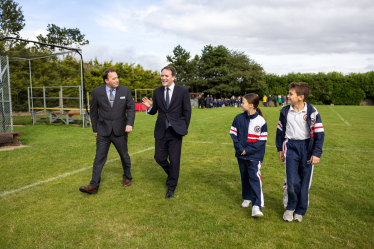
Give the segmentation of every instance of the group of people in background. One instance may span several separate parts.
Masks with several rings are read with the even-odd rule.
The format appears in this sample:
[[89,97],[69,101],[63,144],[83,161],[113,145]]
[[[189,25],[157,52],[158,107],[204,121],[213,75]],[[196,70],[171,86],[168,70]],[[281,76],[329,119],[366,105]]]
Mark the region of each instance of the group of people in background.
[[213,98],[213,96],[208,94],[208,95],[201,94],[201,95],[196,96],[198,97],[192,95],[191,97],[191,105],[194,106],[192,99],[193,100],[197,99],[197,108],[207,108],[228,107],[233,107],[238,106],[236,107],[241,107],[242,102],[242,98],[241,96],[235,97],[237,96],[233,96],[230,98]]
[[[207,94],[207,95],[202,94],[200,95],[191,95],[191,108],[206,108],[229,107],[241,107],[243,99],[243,96],[232,96],[231,98],[223,97],[219,98],[215,98],[211,95]],[[282,95],[270,95],[268,96],[264,95],[262,100],[264,107],[279,107],[277,106],[283,107],[287,105],[287,100],[286,96]]]
[[268,96],[264,95],[263,98],[263,103],[264,107],[272,107],[274,103],[274,107],[277,107],[279,103],[279,106],[283,107],[287,105],[287,100],[286,96],[282,95],[273,95],[275,96],[270,95]]

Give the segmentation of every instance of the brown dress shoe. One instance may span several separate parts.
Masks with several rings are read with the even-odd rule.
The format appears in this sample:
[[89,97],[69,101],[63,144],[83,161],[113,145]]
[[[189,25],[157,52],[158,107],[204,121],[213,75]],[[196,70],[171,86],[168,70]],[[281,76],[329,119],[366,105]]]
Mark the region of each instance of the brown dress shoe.
[[97,190],[93,188],[93,187],[89,185],[90,186],[84,187],[86,186],[81,186],[79,189],[81,192],[91,194],[97,194]]
[[131,186],[131,180],[129,179],[124,178],[123,181],[123,186],[127,187]]

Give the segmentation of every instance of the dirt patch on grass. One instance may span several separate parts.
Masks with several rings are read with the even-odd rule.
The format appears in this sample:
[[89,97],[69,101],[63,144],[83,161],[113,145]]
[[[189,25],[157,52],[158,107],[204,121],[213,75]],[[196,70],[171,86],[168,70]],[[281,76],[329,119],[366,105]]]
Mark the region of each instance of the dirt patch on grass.
[[0,148],[0,152],[3,151],[5,151],[17,149],[28,147],[32,147],[27,145],[23,145],[15,146],[6,145],[1,147]]

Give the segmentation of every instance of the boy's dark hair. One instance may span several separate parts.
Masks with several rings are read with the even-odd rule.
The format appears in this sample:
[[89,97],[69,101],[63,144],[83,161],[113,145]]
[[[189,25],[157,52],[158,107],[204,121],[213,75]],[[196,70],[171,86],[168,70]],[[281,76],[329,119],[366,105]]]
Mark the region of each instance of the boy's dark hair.
[[259,103],[259,98],[257,94],[251,93],[247,93],[249,94],[246,94],[242,97],[245,98],[247,100],[248,104],[253,104],[254,107],[259,114],[259,115],[263,117],[263,115],[261,109],[258,107]]
[[176,69],[172,66],[164,66],[166,67],[162,68],[161,72],[165,69],[167,69],[171,71],[172,72],[172,76],[175,77],[177,73]]
[[295,89],[297,96],[304,95],[304,100],[305,102],[308,98],[311,92],[309,87],[306,83],[302,82],[292,82],[289,87],[289,90],[294,89]]
[[110,69],[106,69],[104,72],[102,77],[103,77],[104,84],[106,84],[105,80],[108,79],[108,74],[113,72],[117,72],[116,71],[115,69],[108,68]]

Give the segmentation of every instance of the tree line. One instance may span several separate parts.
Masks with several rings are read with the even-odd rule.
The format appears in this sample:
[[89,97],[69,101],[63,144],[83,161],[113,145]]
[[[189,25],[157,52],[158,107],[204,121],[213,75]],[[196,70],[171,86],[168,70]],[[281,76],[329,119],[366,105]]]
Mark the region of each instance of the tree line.
[[[28,102],[27,89],[30,85],[30,64],[31,66],[31,79],[33,87],[66,86],[81,86],[81,62],[76,59],[74,52],[60,56],[53,56],[33,60],[33,58],[57,54],[64,51],[51,46],[30,43],[13,39],[0,41],[0,53],[4,56],[24,58],[27,60],[10,62],[10,74],[12,105],[13,111],[26,111],[28,108]],[[160,80],[160,75],[157,71],[147,70],[138,64],[120,63],[107,62],[101,63],[95,59],[84,63],[84,76],[86,92],[91,93],[93,88],[103,84],[102,74],[108,68],[114,68],[118,73],[120,84],[128,86],[133,94],[135,94],[135,89],[153,89],[159,86]],[[22,7],[17,3],[12,0],[0,0],[0,36],[7,37],[21,38],[19,33],[26,25]],[[42,34],[36,37],[38,42],[52,44],[60,46],[79,48],[90,43],[85,37],[78,28],[62,28],[55,24],[47,24],[47,33],[44,37]],[[77,97],[78,95],[76,88],[64,88],[63,93],[64,97]],[[60,93],[59,89],[52,89],[48,88],[47,97],[58,97]],[[78,100],[71,99],[66,101],[63,106],[70,105],[80,106]],[[33,97],[43,97],[42,89],[33,89]],[[57,106],[60,104],[58,100],[47,100],[47,106]],[[43,99],[34,99],[34,106],[43,107]],[[147,93],[143,91],[136,96],[139,99]],[[148,97],[150,97],[151,92],[148,92]]]
[[312,92],[308,101],[315,104],[359,105],[364,98],[374,99],[374,71],[363,73],[355,73],[345,74],[337,72],[323,73],[290,73],[286,75],[279,75],[266,73],[263,67],[243,52],[231,50],[222,45],[217,46],[207,45],[203,48],[201,56],[196,55],[192,58],[189,52],[178,45],[173,49],[173,55],[167,57],[168,62],[176,68],[178,73],[177,77],[177,81],[189,88],[190,92],[202,92],[208,94],[212,94],[215,98],[236,96],[251,92],[259,94],[259,96],[270,95],[287,95],[289,86],[291,82],[306,82],[310,87]]
[[[313,104],[359,105],[363,99],[368,98],[374,99],[374,72],[344,74],[336,72],[324,73],[290,73],[286,75],[278,75],[266,73],[262,66],[251,59],[243,52],[230,50],[221,45],[216,47],[209,45],[205,46],[201,56],[196,55],[192,59],[188,53],[179,45],[174,48],[174,54],[167,57],[169,64],[175,66],[178,72],[176,82],[187,87],[190,92],[210,94],[217,98],[243,95],[252,92],[256,93],[260,96],[267,95],[287,95],[288,87],[291,82],[306,82],[312,90],[308,101]],[[135,99],[135,89],[154,89],[160,86],[160,72],[145,69],[139,64],[105,62],[101,63],[96,59],[84,63],[84,75],[86,90],[90,94],[93,88],[103,84],[102,73],[108,68],[116,69],[121,84],[129,87]],[[61,58],[55,56],[31,61],[33,87],[50,86],[77,86],[81,84],[80,72],[81,68],[80,61],[71,55]],[[27,88],[30,84],[29,61],[10,62],[10,73],[13,111],[27,111]],[[147,92],[137,93],[136,99],[140,100]],[[58,96],[58,89],[49,92],[50,96]],[[78,94],[67,91],[63,96],[75,96]],[[41,101],[37,99],[35,105],[43,106]],[[151,97],[152,92],[148,91],[146,96]],[[39,94],[35,91],[34,96]]]
[[[267,74],[263,67],[243,52],[229,49],[222,45],[215,46],[209,45],[204,46],[200,55],[193,56],[181,46],[177,45],[173,50],[173,54],[166,56],[167,62],[176,68],[178,73],[176,80],[179,84],[186,86],[190,92],[211,94],[216,98],[242,95],[251,92],[261,95],[287,95],[288,87],[291,82],[305,82],[311,87],[312,91],[309,101],[314,104],[359,105],[363,99],[368,98],[374,99],[374,72],[342,74],[338,72],[322,73],[290,73],[286,75]],[[86,90],[90,94],[93,88],[103,84],[102,74],[106,68],[113,68],[117,70],[120,80],[120,84],[128,86],[134,96],[136,89],[153,89],[160,86],[160,72],[145,69],[139,64],[105,62],[101,63],[95,59],[84,63],[84,75]],[[31,61],[33,86],[79,86],[81,81],[80,75],[80,62],[72,53],[62,57],[54,56]],[[10,62],[10,72],[12,103],[14,111],[27,111],[27,87],[30,86],[29,61]],[[20,32],[26,24],[21,6],[12,0],[0,0],[0,35],[20,38]],[[40,35],[36,37],[39,42],[79,48],[90,43],[78,28],[62,28],[54,24],[47,24],[47,36]],[[13,40],[0,41],[0,50],[3,56],[5,51],[10,55],[20,55],[25,58],[30,58],[36,55],[56,53],[53,47],[37,45],[30,47],[30,44]],[[58,90],[50,92],[51,96],[58,96]],[[75,95],[68,91],[64,96]],[[141,96],[144,92],[135,97],[139,100]]]
[[233,95],[241,95],[246,92],[257,92],[262,89],[266,88],[265,72],[262,66],[250,58],[243,52],[231,50],[222,45],[216,46],[208,45],[204,46],[201,56],[195,55],[192,59],[190,53],[179,45],[174,48],[172,56],[167,55],[167,61],[177,69],[177,81],[181,84],[189,88],[190,92],[202,92],[213,95],[217,98],[224,97],[229,97]]
[[[112,68],[116,70],[119,77],[119,83],[129,87],[135,99],[135,89],[154,89],[160,86],[160,75],[157,71],[147,70],[138,64],[118,63],[108,62],[100,63],[96,59],[88,62],[84,63],[84,75],[86,92],[90,95],[93,88],[103,84],[102,74],[108,68]],[[54,57],[32,60],[31,59],[32,82],[33,87],[54,86],[81,86],[81,63],[74,57],[68,55],[65,59],[61,59]],[[12,105],[13,111],[24,111],[28,110],[28,104],[27,89],[30,85],[29,61],[21,61],[17,62],[10,62],[10,77],[11,85]],[[78,92],[71,88],[62,91],[65,97],[78,97]],[[48,97],[59,97],[59,89],[48,89]],[[79,105],[77,100],[68,100],[63,106],[78,107]],[[42,97],[42,89],[33,89],[33,97]],[[57,107],[59,104],[58,100],[47,102],[48,107]],[[40,107],[44,105],[41,99],[35,99],[34,106]],[[147,93],[143,91],[137,94],[138,100]],[[148,92],[148,97],[151,97],[151,92]]]
[[263,92],[266,94],[271,94],[273,93],[286,95],[290,82],[304,82],[308,84],[311,89],[311,94],[307,102],[314,104],[324,104],[347,105],[360,105],[362,100],[367,99],[374,99],[374,70],[366,73],[355,73],[345,74],[337,72],[323,73],[291,73],[281,76],[273,74],[266,74],[266,81],[268,88]]

